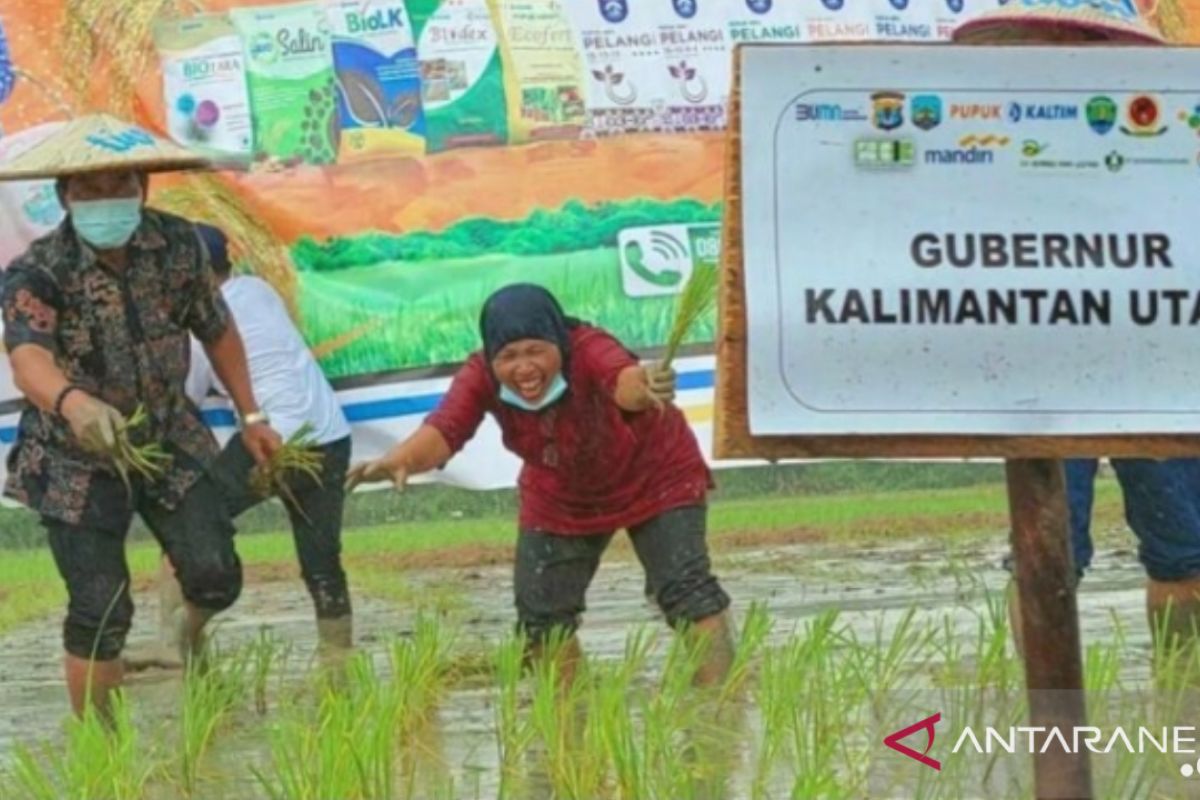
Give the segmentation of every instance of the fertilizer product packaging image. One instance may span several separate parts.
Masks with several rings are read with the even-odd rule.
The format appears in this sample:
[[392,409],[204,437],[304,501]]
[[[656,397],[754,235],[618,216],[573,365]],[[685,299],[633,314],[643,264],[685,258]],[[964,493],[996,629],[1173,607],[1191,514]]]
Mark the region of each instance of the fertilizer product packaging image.
[[945,0],[867,0],[872,11],[872,39],[881,41],[932,42],[935,37],[936,26],[933,5],[945,3]]
[[669,132],[724,129],[726,120],[726,111],[732,70],[727,28],[729,19],[727,0],[655,0],[659,39],[664,61],[660,66],[661,76],[668,89],[667,104],[664,115],[664,129]]
[[507,141],[507,118],[503,68],[498,48],[496,35],[486,0],[407,0],[407,7],[415,34],[419,63],[428,153],[461,147],[500,145]]
[[803,5],[807,42],[827,42],[871,40],[875,38],[872,0],[804,0]]
[[807,40],[803,0],[724,0],[721,4],[724,10],[730,50],[740,44],[767,43],[797,43]]
[[322,7],[314,2],[281,6],[232,9],[230,15],[241,36],[245,52],[254,130],[256,158],[327,164],[335,161],[338,135],[330,28]]
[[403,0],[330,0],[325,8],[332,35],[332,50],[336,74],[338,119],[340,132],[339,162],[379,157],[424,155],[425,150],[424,132],[425,126],[420,97],[420,78],[414,37]]
[[661,0],[572,0],[566,6],[580,52],[583,56],[587,82],[588,132],[597,136],[660,130],[669,88],[663,78],[666,74],[665,61],[660,44],[655,4]]
[[566,0],[488,0],[499,40],[506,81],[509,141],[518,144],[532,141],[579,138],[587,119],[584,100],[583,67],[565,11]]
[[213,14],[161,21],[154,27],[153,38],[162,62],[167,131],[174,140],[185,147],[222,154],[249,155],[253,147],[253,132],[243,47],[237,31],[227,16]]

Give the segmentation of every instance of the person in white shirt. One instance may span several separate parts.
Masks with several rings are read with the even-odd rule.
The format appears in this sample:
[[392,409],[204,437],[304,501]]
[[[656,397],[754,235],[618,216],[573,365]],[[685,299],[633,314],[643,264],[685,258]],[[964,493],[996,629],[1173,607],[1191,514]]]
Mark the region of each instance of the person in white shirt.
[[[319,644],[322,654],[335,658],[353,646],[352,611],[347,579],[341,563],[341,533],[346,474],[351,458],[351,430],[336,395],[291,319],[281,298],[268,283],[254,276],[233,276],[225,234],[215,227],[197,223],[196,229],[209,251],[214,274],[244,342],[253,392],[274,429],[286,440],[306,425],[322,456],[321,482],[297,473],[288,484],[296,503],[285,501],[303,577],[315,607]],[[211,467],[231,516],[235,518],[266,499],[252,491],[249,479],[255,463],[239,437],[232,437]],[[226,394],[202,349],[193,339],[186,394],[198,406],[210,393]],[[177,626],[167,623],[161,629],[166,652],[140,660],[131,657],[129,666],[176,666],[170,656],[176,648],[169,639]],[[170,619],[179,593],[172,574],[165,569],[160,577],[160,596],[163,622]]]

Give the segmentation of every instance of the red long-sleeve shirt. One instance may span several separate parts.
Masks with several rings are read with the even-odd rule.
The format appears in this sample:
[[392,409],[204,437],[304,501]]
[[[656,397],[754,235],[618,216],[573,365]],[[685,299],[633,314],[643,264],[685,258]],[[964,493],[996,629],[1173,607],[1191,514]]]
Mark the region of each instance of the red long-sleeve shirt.
[[597,328],[581,325],[572,330],[567,392],[563,399],[542,412],[526,412],[500,401],[498,384],[481,352],[471,356],[456,376],[437,410],[425,421],[441,433],[455,454],[472,438],[487,413],[493,414],[502,431],[504,445],[525,462],[519,479],[521,528],[567,535],[599,534],[636,525],[671,509],[703,502],[712,479],[694,436],[681,411],[672,405],[633,414],[619,408],[613,398],[619,373],[638,362],[614,337]]

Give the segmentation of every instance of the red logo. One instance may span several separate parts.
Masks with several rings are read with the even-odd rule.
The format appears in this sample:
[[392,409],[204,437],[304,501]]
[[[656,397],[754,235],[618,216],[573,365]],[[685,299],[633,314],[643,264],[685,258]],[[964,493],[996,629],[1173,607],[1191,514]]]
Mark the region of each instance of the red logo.
[[[934,742],[936,724],[942,719],[939,712],[930,717],[889,735],[883,740],[886,746],[937,771],[941,771],[941,762],[928,756]],[[923,752],[919,752],[901,743],[902,740],[921,730],[925,730],[929,738]]]
[[1127,135],[1138,137],[1151,137],[1160,135],[1166,131],[1166,126],[1161,124],[1161,111],[1159,103],[1156,98],[1148,95],[1138,95],[1131,99],[1126,108],[1126,124],[1121,126],[1122,132]]

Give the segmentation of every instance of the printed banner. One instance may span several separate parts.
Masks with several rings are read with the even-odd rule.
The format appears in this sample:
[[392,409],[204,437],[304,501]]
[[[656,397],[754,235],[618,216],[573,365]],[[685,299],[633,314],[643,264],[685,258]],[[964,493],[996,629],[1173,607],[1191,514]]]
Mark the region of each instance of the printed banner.
[[[652,354],[667,338],[676,296],[697,262],[717,258],[725,121],[733,48],[742,43],[859,40],[946,40],[953,26],[997,0],[314,0],[309,1],[0,0],[0,157],[44,136],[45,126],[93,109],[136,120],[181,142],[248,162],[244,171],[154,178],[152,204],[226,229],[241,268],[259,273],[281,293],[352,415],[358,454],[371,456],[406,431],[433,405],[455,366],[478,346],[477,315],[484,297],[507,282],[530,281],[550,287],[570,313],[609,328],[635,351]],[[51,185],[0,186],[0,262],[6,264],[61,218]],[[508,485],[514,473],[485,432],[442,478],[474,486]],[[685,370],[682,403],[706,448],[711,407],[711,361]],[[4,368],[0,370],[0,441],[11,442],[19,399]],[[715,333],[711,317],[698,326],[688,343],[702,350]],[[1153,10],[1185,36],[1175,4]]]
[[1200,428],[1200,408],[1193,388],[1200,379],[1200,244],[1194,217],[1200,202],[1200,54],[1190,49],[1048,49],[1035,59],[1013,48],[787,47],[744,51],[743,186],[751,431],[756,434],[1108,434],[1192,432]]

